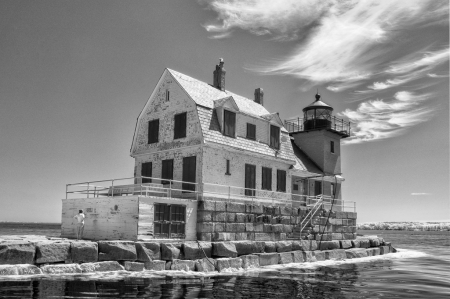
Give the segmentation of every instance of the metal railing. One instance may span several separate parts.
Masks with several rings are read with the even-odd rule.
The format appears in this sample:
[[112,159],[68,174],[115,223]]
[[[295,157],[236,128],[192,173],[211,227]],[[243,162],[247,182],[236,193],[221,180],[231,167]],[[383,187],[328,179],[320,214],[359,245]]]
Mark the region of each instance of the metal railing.
[[[325,209],[330,209],[332,205],[339,210],[352,212],[356,211],[356,203],[352,201],[346,201],[325,195],[312,196],[273,191],[210,183],[200,183],[150,177],[131,177],[124,178],[84,182],[66,185],[66,199],[73,196],[80,196],[88,198],[131,196],[136,195],[149,197],[150,196],[166,197],[173,199],[189,199],[193,200],[206,199],[250,203],[260,203],[286,205],[297,207],[303,206],[308,207],[313,207],[320,201]],[[245,194],[252,194],[251,196]]]
[[350,136],[351,127],[351,123],[340,118],[333,116],[329,116],[325,118],[314,119],[310,119],[298,118],[285,120],[285,127],[289,133],[292,133],[306,131],[317,129],[328,129],[337,132],[346,136]]

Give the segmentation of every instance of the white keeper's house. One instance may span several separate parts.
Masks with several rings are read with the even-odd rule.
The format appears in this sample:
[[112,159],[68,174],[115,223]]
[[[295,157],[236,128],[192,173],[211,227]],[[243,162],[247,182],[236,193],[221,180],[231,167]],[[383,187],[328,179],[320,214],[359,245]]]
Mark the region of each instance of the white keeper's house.
[[342,199],[341,186],[343,179],[341,172],[340,139],[350,136],[350,123],[332,116],[333,108],[321,100],[320,94],[311,97],[312,103],[303,108],[303,117],[283,122],[277,112],[268,112],[263,103],[274,99],[265,99],[262,88],[255,88],[252,100],[229,91],[226,87],[224,63],[222,58],[213,73],[212,84],[200,81],[171,69],[165,69],[150,97],[138,117],[130,152],[135,161],[133,178],[71,184],[67,185],[66,199],[63,199],[63,213],[62,236],[71,237],[74,233],[71,219],[80,208],[87,214],[85,234],[87,238],[102,239],[180,238],[194,241],[196,237],[195,224],[197,201],[210,199],[227,201],[299,205],[309,205],[311,199],[319,197],[339,199],[337,206],[346,204]]

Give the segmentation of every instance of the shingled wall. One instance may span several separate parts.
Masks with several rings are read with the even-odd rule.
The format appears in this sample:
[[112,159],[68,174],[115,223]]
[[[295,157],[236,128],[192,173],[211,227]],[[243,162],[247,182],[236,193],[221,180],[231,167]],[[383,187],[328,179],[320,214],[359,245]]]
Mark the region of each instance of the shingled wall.
[[[297,233],[299,229],[299,225],[309,212],[307,207],[276,206],[247,203],[240,203],[208,200],[198,201],[197,226],[197,239],[204,241],[237,241],[241,240],[264,241],[277,241],[289,239],[299,239],[300,235]],[[326,241],[335,240],[351,240],[356,238],[356,213],[350,212],[343,212],[323,210],[319,210],[300,238],[306,239]]]

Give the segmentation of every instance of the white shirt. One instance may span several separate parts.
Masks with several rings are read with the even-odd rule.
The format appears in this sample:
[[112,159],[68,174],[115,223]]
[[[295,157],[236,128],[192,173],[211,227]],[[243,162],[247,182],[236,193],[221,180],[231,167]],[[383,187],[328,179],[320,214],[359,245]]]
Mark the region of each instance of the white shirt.
[[74,218],[76,218],[79,224],[80,223],[84,224],[85,215],[82,213],[79,214],[74,216]]

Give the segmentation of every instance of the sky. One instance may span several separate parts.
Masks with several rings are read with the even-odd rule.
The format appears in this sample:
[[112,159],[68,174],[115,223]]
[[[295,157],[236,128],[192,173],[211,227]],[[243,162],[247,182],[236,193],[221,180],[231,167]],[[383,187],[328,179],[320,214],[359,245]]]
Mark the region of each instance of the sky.
[[354,1],[272,0],[150,1],[106,0],[46,0],[38,1],[2,0],[0,6],[0,221],[59,222],[61,218],[61,199],[65,197],[65,184],[133,176],[134,161],[130,156],[130,149],[137,118],[166,67],[212,84],[214,66],[223,57],[226,71],[226,89],[252,99],[254,88],[264,88],[264,104],[270,112],[279,112],[282,119],[301,116],[303,108],[313,101],[317,88],[325,102],[332,106],[336,115],[352,122],[353,136],[342,140],[343,199],[357,202],[358,222],[391,221],[450,221],[449,172],[449,2],[440,0]]

